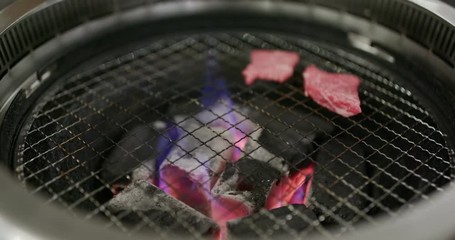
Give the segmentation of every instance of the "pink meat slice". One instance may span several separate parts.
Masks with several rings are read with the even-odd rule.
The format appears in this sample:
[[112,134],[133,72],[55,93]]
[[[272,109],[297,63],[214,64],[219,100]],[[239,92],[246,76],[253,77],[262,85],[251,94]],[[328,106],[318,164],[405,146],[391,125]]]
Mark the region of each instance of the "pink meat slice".
[[282,83],[288,79],[293,75],[293,71],[299,60],[299,55],[294,52],[278,50],[253,50],[250,55],[251,63],[242,71],[243,77],[244,75],[246,85],[251,85],[257,79]]
[[344,117],[350,117],[361,113],[360,101],[358,93],[358,88],[361,80],[356,76],[349,74],[330,73],[319,69],[312,64],[303,71],[305,95],[310,97],[318,104]]

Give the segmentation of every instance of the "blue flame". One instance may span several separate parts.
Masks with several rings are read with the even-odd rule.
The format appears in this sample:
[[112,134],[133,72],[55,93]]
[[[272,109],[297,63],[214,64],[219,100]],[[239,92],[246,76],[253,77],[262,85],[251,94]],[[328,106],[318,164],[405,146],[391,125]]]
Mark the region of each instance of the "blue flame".
[[208,108],[214,105],[221,100],[230,106],[232,106],[232,101],[230,97],[230,93],[227,87],[226,83],[224,79],[221,75],[221,69],[217,60],[216,59],[214,50],[210,50],[208,54],[208,59],[206,65],[206,73],[205,86],[203,90],[203,93],[200,100],[204,108]]
[[[216,119],[226,124],[227,121],[229,128],[237,123],[234,115],[228,113],[231,111],[233,104],[228,88],[224,79],[221,75],[221,69],[215,55],[214,50],[209,50],[206,65],[206,73],[205,84],[200,101],[203,108],[212,110],[218,114],[222,115],[227,114],[221,118],[224,119]],[[156,170],[159,171],[161,165],[171,151],[175,143],[181,135],[181,129],[174,123],[169,120],[166,124],[166,130],[158,140],[157,145],[157,149],[161,152],[156,159]],[[199,115],[201,121],[205,123],[212,122],[215,116],[212,114]]]
[[173,146],[180,136],[180,132],[178,128],[172,123],[167,121],[166,126],[166,130],[159,138],[157,144],[157,148],[160,152],[157,158],[156,159],[156,168],[158,171],[160,167],[163,162],[171,151]]

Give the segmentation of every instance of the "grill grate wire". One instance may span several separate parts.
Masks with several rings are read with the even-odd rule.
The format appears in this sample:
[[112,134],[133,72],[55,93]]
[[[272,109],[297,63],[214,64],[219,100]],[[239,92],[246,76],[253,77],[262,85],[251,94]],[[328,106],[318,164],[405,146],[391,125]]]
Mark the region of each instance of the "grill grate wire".
[[[127,216],[113,214],[106,207],[107,201],[102,196],[111,186],[100,177],[102,170],[92,165],[98,160],[106,160],[109,152],[116,148],[123,148],[118,143],[118,137],[112,137],[110,128],[116,129],[123,134],[128,133],[135,124],[144,124],[152,130],[154,126],[146,116],[151,113],[162,120],[170,119],[161,109],[178,102],[187,102],[188,108],[192,104],[199,104],[198,99],[204,86],[204,69],[208,50],[215,50],[234,102],[264,113],[273,120],[286,125],[287,129],[294,129],[297,124],[313,124],[305,119],[310,116],[316,116],[332,123],[339,131],[334,134],[323,132],[328,141],[317,144],[311,154],[301,153],[310,158],[325,148],[327,142],[334,141],[345,149],[339,154],[329,153],[331,160],[324,164],[315,161],[317,168],[315,176],[323,173],[335,179],[329,186],[319,182],[313,184],[314,191],[323,191],[338,203],[334,206],[326,206],[313,196],[310,200],[311,208],[318,213],[318,221],[313,221],[296,209],[290,210],[312,226],[301,233],[288,227],[285,219],[279,219],[266,211],[262,212],[262,216],[269,218],[296,238],[303,237],[315,231],[332,238],[340,237],[344,232],[354,231],[357,222],[364,221],[374,224],[376,215],[380,213],[395,217],[398,210],[414,207],[414,201],[427,199],[432,191],[443,191],[442,187],[452,179],[452,165],[448,149],[443,139],[444,135],[436,126],[430,115],[414,98],[410,91],[396,82],[394,78],[382,69],[352,56],[342,56],[332,49],[308,41],[285,36],[260,33],[213,33],[189,35],[181,38],[157,40],[147,46],[72,77],[60,85],[38,105],[18,156],[20,157],[16,170],[20,178],[30,189],[33,194],[48,194],[48,204],[60,204],[73,214],[88,219],[101,215],[107,218],[106,228],[115,228],[133,234],[147,227],[164,237],[170,236],[139,210],[140,224],[131,227],[124,224],[122,219]],[[363,80],[360,92],[364,114],[349,120],[329,113],[303,96],[302,86],[297,77],[280,86],[264,83],[255,84],[252,88],[245,87],[240,77],[241,70],[248,61],[248,51],[257,48],[274,48],[291,50],[300,53],[302,60],[300,66],[315,64],[335,72],[349,72],[360,76]],[[271,100],[272,106],[281,106],[282,110],[276,117],[244,96],[260,96]],[[295,109],[303,109],[310,113],[300,117],[291,125],[281,121],[279,116]],[[353,166],[338,159],[345,154],[352,154],[365,160]],[[246,223],[262,238],[267,239],[273,234],[274,225],[268,232],[262,231],[251,221]],[[339,164],[348,170],[341,175],[329,169],[331,164]],[[347,196],[340,196],[332,190],[340,185],[349,190]],[[337,213],[341,208],[356,213],[350,220]],[[187,225],[188,230],[196,240],[204,237],[191,226]],[[363,180],[361,185],[357,186],[348,181],[351,175]],[[347,136],[354,141],[350,145],[338,140],[339,136]],[[327,218],[333,219],[337,228],[331,228],[324,223]],[[356,206],[352,201],[357,198],[365,202],[365,206]],[[368,174],[359,170],[362,164],[366,164],[370,170]],[[143,147],[156,148],[150,141],[134,149]],[[127,155],[141,163],[132,152],[123,149]],[[194,111],[186,119],[194,119]],[[358,152],[358,148],[364,149],[364,155]],[[292,150],[301,151],[294,146],[289,146]],[[412,179],[418,179],[417,184],[412,184]],[[194,131],[184,133],[193,136]],[[277,136],[282,142],[287,140]],[[79,156],[89,156],[83,160]]]

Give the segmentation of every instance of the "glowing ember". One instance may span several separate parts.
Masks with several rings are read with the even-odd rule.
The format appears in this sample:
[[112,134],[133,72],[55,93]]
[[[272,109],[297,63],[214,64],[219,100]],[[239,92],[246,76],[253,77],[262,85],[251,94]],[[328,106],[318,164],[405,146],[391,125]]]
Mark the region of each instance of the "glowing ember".
[[282,177],[278,183],[273,186],[266,201],[265,208],[269,210],[281,207],[292,204],[307,204],[308,197],[310,192],[311,182],[312,177],[314,172],[314,167],[311,163],[311,165],[298,171],[291,175]]
[[161,169],[160,174],[161,179],[159,187],[166,193],[183,202],[204,214],[209,215],[210,211],[208,199],[207,199],[204,187],[201,183],[194,179],[185,171],[176,166],[172,165],[167,165]]
[[233,220],[241,218],[249,215],[252,213],[252,209],[247,205],[243,202],[238,200],[239,199],[232,198],[228,196],[220,196],[212,200],[212,211],[210,216],[219,226],[220,231],[215,238],[220,239],[227,239],[228,235],[227,222]]

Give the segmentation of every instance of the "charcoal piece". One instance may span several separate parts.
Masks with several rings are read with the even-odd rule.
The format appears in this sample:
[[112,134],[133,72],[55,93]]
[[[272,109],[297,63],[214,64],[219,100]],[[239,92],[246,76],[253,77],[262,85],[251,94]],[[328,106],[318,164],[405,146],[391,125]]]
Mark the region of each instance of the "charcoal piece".
[[181,129],[182,134],[161,165],[161,169],[167,165],[174,165],[189,173],[194,176],[203,176],[210,174],[219,173],[222,169],[226,160],[231,155],[233,148],[233,144],[228,141],[230,134],[223,127],[211,127],[211,128],[199,125],[193,121],[187,121]]
[[141,180],[149,179],[151,177],[150,172],[150,170],[148,166],[144,165],[141,165],[135,169],[131,172],[131,182],[135,182]]
[[266,163],[283,173],[288,173],[289,167],[285,160],[281,157],[279,157],[271,153],[265,148],[260,145],[258,141],[258,137],[262,134],[263,130],[261,129],[251,133],[250,138],[245,147],[244,151],[246,156],[249,158],[255,159]]
[[305,160],[313,150],[313,141],[327,137],[330,133],[334,131],[334,126],[329,122],[321,118],[316,116],[310,112],[299,108],[287,108],[265,98],[259,97],[250,101],[254,107],[251,111],[250,115],[251,119],[260,125],[264,130],[258,140],[260,144],[273,154],[283,157],[289,165],[294,166],[304,162],[310,162]]
[[[313,194],[313,198],[317,202],[315,212],[318,216],[322,215],[325,220],[321,223],[327,225],[339,223],[338,217],[345,221],[349,221],[358,215],[358,212],[363,210],[369,202],[364,196],[370,194],[369,185],[365,185],[367,174],[367,170],[363,150],[360,146],[356,146],[353,138],[346,136],[342,136],[331,140],[320,147],[317,157],[315,173],[312,186]],[[362,192],[363,196],[355,190]]]
[[[188,100],[190,99],[184,99],[185,101],[180,102],[176,102],[170,106],[166,115],[168,116],[169,120],[175,120],[176,116],[178,118],[187,118],[187,116],[193,116],[200,112],[203,108],[201,104],[199,104],[195,97],[194,99]],[[175,121],[178,122],[180,121]]]
[[[111,189],[103,188],[106,184],[104,180],[94,174],[101,171],[104,162],[115,147],[115,142],[122,138],[125,131],[143,122],[152,122],[160,117],[160,113],[166,111],[167,106],[158,96],[158,92],[143,91],[134,84],[134,86],[126,86],[123,80],[111,78],[107,81],[96,81],[84,82],[91,78],[85,78],[69,83],[58,90],[59,99],[47,102],[39,112],[50,112],[44,116],[35,120],[31,129],[40,129],[41,135],[36,135],[26,142],[40,143],[24,157],[24,161],[35,159],[24,171],[25,177],[39,172],[36,178],[30,178],[29,185],[40,186],[44,183],[48,183],[47,187],[43,189],[42,193],[52,196],[58,194],[63,201],[68,204],[77,203],[78,210],[87,211],[93,211],[112,197]],[[90,194],[95,200],[88,198],[86,194]],[[84,88],[74,88],[75,84]],[[145,106],[158,106],[152,109]],[[143,84],[149,84],[146,80]]]
[[235,164],[227,164],[225,170],[212,190],[215,195],[240,195],[257,210],[263,207],[274,181],[279,179],[281,175],[279,171],[275,169],[268,164],[248,157],[244,157],[236,162]]
[[122,221],[126,224],[134,225],[144,221],[144,217],[163,230],[171,232],[187,232],[192,230],[203,234],[207,234],[214,231],[219,227],[211,219],[199,212],[168,195],[150,183],[146,180],[140,180],[130,184],[121,192],[109,201],[107,205],[107,209],[117,216],[122,216]]
[[235,160],[239,158],[242,153],[235,148],[254,129],[258,127],[255,124],[244,117],[238,112],[233,110],[233,106],[229,106],[229,101],[224,100],[194,115],[194,118],[184,119],[177,124],[181,135],[175,144],[176,146],[169,153],[162,166],[172,164],[194,175],[206,175],[207,171],[210,174],[220,174],[226,161]]
[[239,173],[238,186],[239,190],[247,191],[251,191],[251,198],[257,208],[263,207],[266,199],[274,181],[280,178],[280,172],[272,167],[268,164],[254,159],[245,157],[239,160],[233,167],[237,169]]
[[112,152],[108,158],[103,164],[102,177],[108,183],[127,184],[125,177],[125,175],[129,173],[134,169],[143,164],[147,161],[147,166],[150,172],[154,172],[154,161],[156,158],[158,152],[155,148],[155,143],[159,135],[155,131],[144,125],[140,125],[128,132],[118,143],[117,147]]
[[259,139],[259,143],[267,150],[274,154],[282,157],[287,165],[289,165],[294,168],[303,163],[309,163],[308,156],[313,150],[313,146],[312,143],[315,138],[315,134],[307,135],[303,138],[297,133],[292,129],[284,130],[279,134],[265,130]]
[[244,218],[228,222],[228,229],[230,234],[236,237],[246,238],[244,237],[253,238],[259,238],[263,234],[270,234],[269,237],[293,237],[292,234],[298,234],[304,231],[310,231],[312,223],[317,221],[316,215],[304,205],[290,205],[283,207],[274,209],[269,211],[263,210]]

